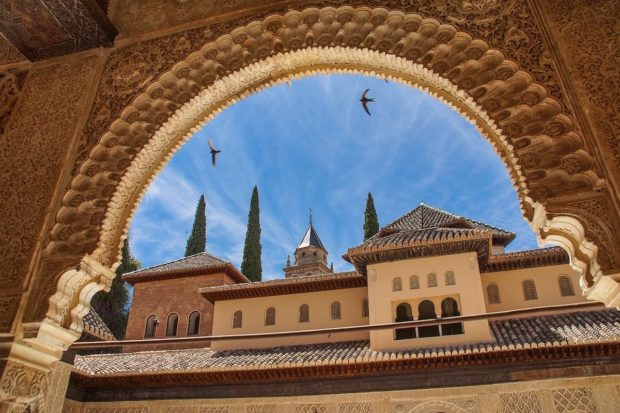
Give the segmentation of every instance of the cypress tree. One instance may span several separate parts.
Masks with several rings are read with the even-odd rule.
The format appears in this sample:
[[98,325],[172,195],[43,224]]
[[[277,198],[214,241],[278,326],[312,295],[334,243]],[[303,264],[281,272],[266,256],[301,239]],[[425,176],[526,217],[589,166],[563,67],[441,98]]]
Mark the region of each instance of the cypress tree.
[[371,193],[369,191],[364,215],[364,227],[363,225],[364,233],[364,241],[368,239],[379,232],[379,224],[373,198]]
[[256,185],[253,190],[248,217],[248,221],[244,249],[243,260],[241,268],[241,272],[245,275],[252,281],[261,281],[262,275],[261,252],[262,249],[260,241],[260,236],[261,232],[259,215],[260,215],[258,190]]
[[129,245],[129,240],[125,239],[122,249],[122,254],[121,263],[116,271],[116,275],[112,282],[111,287],[109,292],[100,292],[95,295],[91,301],[91,305],[107,325],[117,339],[124,339],[130,305],[129,294],[129,286],[121,277],[122,274],[134,271],[140,268],[140,263],[136,258],[132,256]]
[[206,227],[205,202],[204,195],[201,195],[196,209],[194,221],[191,234],[187,242],[185,254],[185,257],[197,254],[205,251],[206,247]]

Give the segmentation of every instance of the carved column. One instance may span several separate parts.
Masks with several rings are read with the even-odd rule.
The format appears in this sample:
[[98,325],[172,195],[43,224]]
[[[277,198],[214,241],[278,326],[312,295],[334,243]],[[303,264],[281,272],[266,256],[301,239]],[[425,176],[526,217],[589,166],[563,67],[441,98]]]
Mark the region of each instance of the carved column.
[[84,256],[78,267],[65,272],[58,281],[56,293],[49,299],[49,309],[45,319],[39,323],[21,323],[13,342],[4,342],[0,349],[6,359],[0,382],[0,413],[9,412],[36,412],[55,413],[61,411],[71,370],[70,366],[59,361],[64,351],[80,337],[83,326],[82,318],[90,311],[90,301],[97,292],[110,287],[114,274],[113,270],[104,266],[89,256]]

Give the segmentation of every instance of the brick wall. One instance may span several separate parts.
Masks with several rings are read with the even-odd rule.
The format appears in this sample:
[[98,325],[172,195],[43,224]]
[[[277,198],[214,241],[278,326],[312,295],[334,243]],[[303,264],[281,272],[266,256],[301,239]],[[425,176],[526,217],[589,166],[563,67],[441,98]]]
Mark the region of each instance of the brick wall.
[[[213,305],[198,293],[199,288],[218,285],[235,283],[229,276],[223,273],[214,274],[189,276],[181,278],[143,282],[134,284],[133,300],[129,315],[125,339],[130,340],[144,338],[146,320],[151,315],[155,315],[160,322],[156,329],[154,338],[165,338],[167,316],[173,312],[178,314],[177,337],[187,337],[188,317],[194,311],[200,311],[200,322],[199,335],[210,335],[212,331],[213,315]],[[160,349],[199,347],[205,347],[209,343],[196,343],[198,344],[143,346],[127,346],[125,351],[134,351]]]

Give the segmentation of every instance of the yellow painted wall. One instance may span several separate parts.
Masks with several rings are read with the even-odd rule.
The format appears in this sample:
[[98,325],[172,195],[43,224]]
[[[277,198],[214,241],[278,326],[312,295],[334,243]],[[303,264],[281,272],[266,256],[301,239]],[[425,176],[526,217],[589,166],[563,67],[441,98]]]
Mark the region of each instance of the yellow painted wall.
[[[396,306],[403,301],[411,305],[416,320],[418,316],[418,304],[425,299],[433,301],[438,319],[441,314],[441,301],[447,297],[453,297],[459,304],[461,315],[482,313],[486,311],[476,254],[472,252],[445,256],[423,258],[368,265],[368,280],[370,315],[370,324],[376,324],[394,322],[396,318]],[[487,320],[464,322],[464,334],[459,335],[399,340],[394,340],[393,330],[374,331],[370,332],[371,348],[377,350],[389,350],[431,346],[438,344],[451,344],[490,340],[491,336]],[[428,273],[435,273],[437,277],[437,287],[427,287],[427,277]],[[413,275],[418,275],[420,282],[420,289],[410,289],[409,279]],[[445,285],[445,274],[448,270],[455,273],[455,285]],[[402,291],[393,291],[393,277],[400,277],[402,281]]]
[[[367,295],[366,287],[324,291],[276,296],[220,301],[215,302],[213,330],[213,335],[244,334],[316,329],[368,324],[368,317],[362,317],[362,301]],[[216,350],[270,347],[284,345],[306,344],[324,342],[356,340],[366,340],[370,337],[368,332],[355,332],[357,333],[320,334],[309,336],[244,340],[216,341],[212,342],[212,348]],[[265,326],[265,312],[270,305],[276,308],[276,323],[272,326]],[[308,304],[310,308],[310,322],[299,323],[299,307],[303,304]],[[331,320],[330,306],[333,301],[339,301],[341,305],[341,320]],[[243,314],[242,328],[232,328],[233,314],[236,310],[241,310]]]
[[[501,311],[522,308],[526,308],[583,302],[587,301],[581,294],[579,286],[579,274],[570,268],[568,264],[559,265],[482,274],[482,283],[486,307],[488,312]],[[562,275],[568,275],[571,279],[575,296],[561,297],[558,279]],[[539,299],[533,300],[524,300],[522,282],[527,279],[534,280]],[[486,289],[490,283],[495,283],[499,286],[500,304],[489,304]]]

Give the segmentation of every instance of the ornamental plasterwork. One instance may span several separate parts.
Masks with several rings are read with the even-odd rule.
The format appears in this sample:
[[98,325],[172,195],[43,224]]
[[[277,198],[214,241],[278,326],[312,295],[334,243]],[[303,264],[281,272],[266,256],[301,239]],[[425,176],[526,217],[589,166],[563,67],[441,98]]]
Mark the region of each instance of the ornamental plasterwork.
[[[207,44],[155,80],[140,77],[131,81],[144,88],[144,92],[125,108],[89,155],[64,198],[65,203],[58,215],[60,221],[52,230],[47,252],[72,250],[86,253],[85,246],[93,245],[95,232],[82,229],[103,222],[107,202],[116,191],[116,186],[134,157],[168,118],[184,104],[215,81],[276,53],[316,46],[345,47],[381,52],[415,62],[442,74],[460,89],[467,91],[489,116],[495,120],[515,149],[520,168],[524,170],[534,199],[567,191],[583,191],[600,185],[600,178],[591,168],[594,159],[581,148],[582,142],[569,117],[561,113],[562,107],[555,99],[548,97],[545,88],[534,83],[531,77],[486,44],[433,19],[424,19],[417,15],[376,9],[342,7],[289,12],[285,15],[273,15],[260,22],[253,22]],[[116,75],[131,79],[142,72],[140,52],[134,49],[134,56],[124,62]],[[576,166],[569,173],[560,167],[564,158],[570,158]],[[86,202],[90,203],[88,211],[75,214],[68,211],[77,210]],[[110,266],[116,259],[115,255],[101,258]],[[80,187],[89,187],[88,197],[80,193]],[[149,53],[149,59],[157,59],[157,54]],[[69,221],[61,218],[68,215],[75,219]],[[535,130],[540,135],[530,135]],[[94,196],[97,202],[89,202]]]

